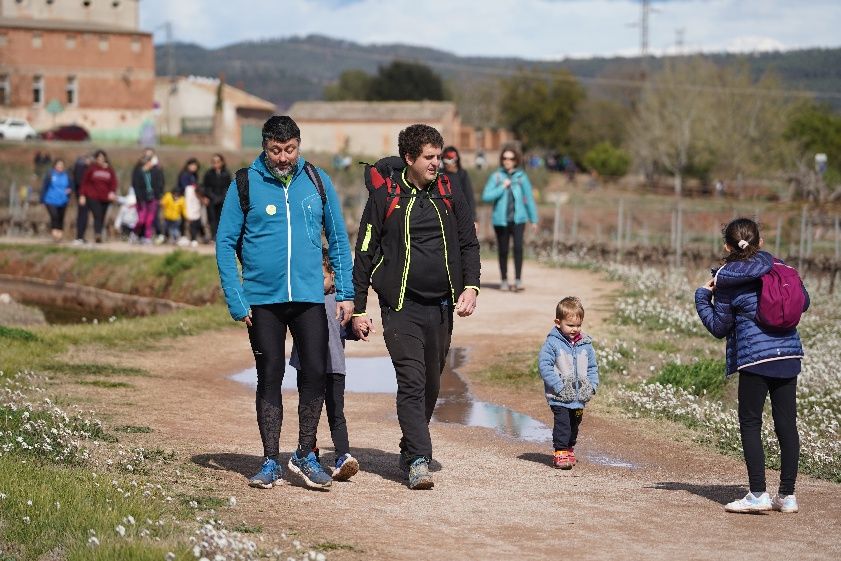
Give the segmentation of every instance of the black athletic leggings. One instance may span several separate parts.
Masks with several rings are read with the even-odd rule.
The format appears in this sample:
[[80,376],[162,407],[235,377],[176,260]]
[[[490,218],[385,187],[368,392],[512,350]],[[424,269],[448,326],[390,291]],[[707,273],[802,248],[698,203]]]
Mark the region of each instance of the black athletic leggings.
[[49,205],[45,205],[50,217],[50,224],[51,230],[63,230],[64,226],[64,219],[66,208],[66,206],[61,206]]
[[85,231],[87,227],[88,212],[90,211],[93,215],[94,221],[94,233],[97,238],[101,239],[106,213],[109,205],[109,201],[102,201],[93,199],[87,197],[85,206],[80,205],[77,220],[77,239],[84,239]]
[[794,493],[798,467],[800,442],[796,424],[796,391],[797,377],[785,378],[776,378],[740,372],[738,392],[738,411],[743,449],[748,472],[750,492],[766,492],[765,457],[761,436],[762,417],[766,396],[770,393],[775,432],[779,442],[781,454],[781,469],[779,494],[786,495]]
[[522,269],[525,223],[519,224],[510,223],[506,226],[494,226],[497,239],[499,263],[500,271],[502,280],[507,280],[507,276],[508,254],[510,241],[513,237],[514,250],[513,248],[515,272],[515,279],[520,281]]
[[298,372],[299,402],[298,410],[299,422],[298,455],[307,455],[315,446],[317,428],[324,400],[326,358],[328,351],[328,330],[324,304],[306,303],[286,303],[252,306],[252,326],[248,330],[257,370],[256,413],[265,456],[276,457],[279,453],[279,439],[283,416],[281,389],[285,368],[285,342],[287,326],[291,333],[300,358],[301,368]]

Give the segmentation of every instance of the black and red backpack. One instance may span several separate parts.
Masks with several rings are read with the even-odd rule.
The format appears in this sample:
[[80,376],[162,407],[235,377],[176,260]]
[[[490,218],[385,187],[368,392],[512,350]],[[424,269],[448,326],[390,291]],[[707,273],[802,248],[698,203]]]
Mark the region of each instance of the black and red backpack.
[[[390,156],[379,160],[374,164],[365,164],[364,178],[367,189],[372,193],[385,187],[387,205],[384,220],[388,219],[395,209],[401,199],[407,199],[419,196],[418,192],[409,192],[397,181],[393,179],[394,172],[402,171],[406,166],[405,162],[397,156]],[[436,192],[430,194],[429,198],[442,199],[449,211],[452,212],[453,204],[452,187],[448,177],[444,174],[438,174]]]

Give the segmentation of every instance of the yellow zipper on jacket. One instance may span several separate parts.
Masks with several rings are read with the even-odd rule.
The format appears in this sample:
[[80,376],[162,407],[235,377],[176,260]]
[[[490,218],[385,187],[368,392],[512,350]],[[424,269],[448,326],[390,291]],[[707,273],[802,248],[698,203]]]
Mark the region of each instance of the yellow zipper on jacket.
[[384,255],[383,255],[373,269],[371,273],[371,277],[369,278],[373,279],[373,277],[376,271],[384,261]]
[[[410,229],[410,214],[415,202],[415,198],[413,196],[406,208],[404,220],[404,241],[406,248],[405,258],[400,290],[397,306],[394,311],[398,311],[402,309],[406,288],[411,256],[410,251],[411,244]],[[416,189],[412,187],[413,195]]]

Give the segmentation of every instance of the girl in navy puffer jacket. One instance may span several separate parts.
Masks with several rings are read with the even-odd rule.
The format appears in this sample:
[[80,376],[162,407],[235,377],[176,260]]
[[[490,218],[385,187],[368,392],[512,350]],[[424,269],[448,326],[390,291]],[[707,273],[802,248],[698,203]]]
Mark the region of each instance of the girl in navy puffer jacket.
[[[799,437],[796,425],[796,387],[803,351],[797,328],[781,331],[768,329],[755,321],[762,276],[773,267],[773,257],[760,249],[763,243],[756,222],[746,218],[739,218],[728,224],[723,232],[727,254],[722,265],[707,284],[697,289],[695,295],[696,310],[708,331],[718,338],[726,338],[726,376],[739,372],[738,411],[743,449],[748,472],[750,492],[744,498],[727,504],[724,509],[730,512],[753,512],[773,509],[783,512],[797,512],[798,507],[794,492],[799,456]],[[779,492],[772,499],[766,491],[764,452],[761,437],[762,414],[766,397],[770,392],[773,420],[781,451],[781,474]],[[805,299],[804,312],[809,306],[808,292],[803,288]]]

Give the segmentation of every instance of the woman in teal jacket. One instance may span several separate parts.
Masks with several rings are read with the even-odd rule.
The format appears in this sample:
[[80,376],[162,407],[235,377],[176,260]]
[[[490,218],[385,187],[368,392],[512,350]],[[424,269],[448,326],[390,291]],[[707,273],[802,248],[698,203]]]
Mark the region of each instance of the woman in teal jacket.
[[484,202],[493,203],[493,212],[492,219],[497,239],[501,279],[500,290],[509,290],[507,271],[508,253],[510,241],[513,237],[514,249],[515,280],[510,289],[516,291],[524,290],[521,279],[525,223],[529,222],[533,224],[536,231],[538,220],[536,205],[533,197],[531,184],[525,172],[521,167],[522,155],[517,149],[511,146],[505,146],[500,156],[500,167],[491,174],[484,188],[482,197]]

